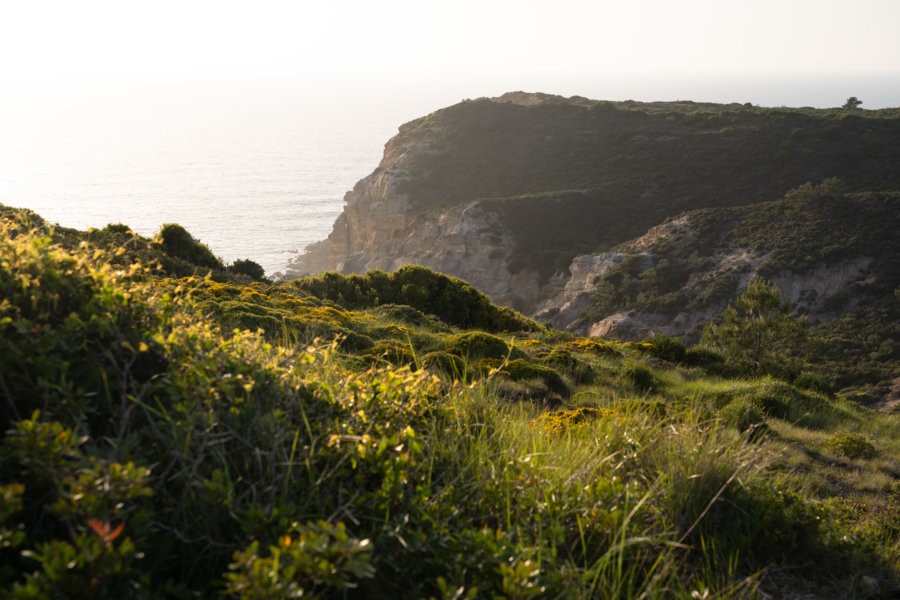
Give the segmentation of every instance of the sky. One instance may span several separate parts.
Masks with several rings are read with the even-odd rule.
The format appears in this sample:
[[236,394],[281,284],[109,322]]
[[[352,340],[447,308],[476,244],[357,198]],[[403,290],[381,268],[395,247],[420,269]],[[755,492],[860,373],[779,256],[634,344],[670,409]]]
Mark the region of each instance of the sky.
[[[0,0],[0,75],[4,102],[62,103],[88,90],[120,91],[244,83],[302,86],[319,97],[355,95],[387,102],[399,94],[439,105],[518,89],[606,99],[751,101],[759,104],[837,106],[851,94],[862,98],[865,108],[900,105],[900,92],[886,90],[883,81],[900,80],[900,0],[681,0],[593,0],[466,0],[442,1],[258,0],[239,2],[224,0],[78,0]],[[818,90],[824,80],[846,82],[846,95],[840,87]],[[767,95],[760,94],[760,82],[767,82]]]

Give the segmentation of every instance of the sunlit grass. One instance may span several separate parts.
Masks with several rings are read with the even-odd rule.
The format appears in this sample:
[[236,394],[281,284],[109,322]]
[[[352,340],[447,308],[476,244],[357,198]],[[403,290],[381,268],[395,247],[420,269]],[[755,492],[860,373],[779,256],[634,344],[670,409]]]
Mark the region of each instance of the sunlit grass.
[[[650,355],[651,347],[532,332],[522,344],[517,336],[451,328],[407,306],[352,312],[310,301],[283,303],[276,288],[155,279],[141,268],[113,269],[101,252],[69,253],[37,235],[3,235],[0,393],[9,427],[0,461],[0,552],[9,568],[0,569],[0,589],[22,595],[171,595],[260,597],[303,592],[332,598],[358,592],[368,597],[752,597],[759,586],[790,578],[853,591],[864,574],[888,583],[897,575],[896,466],[900,457],[899,420],[771,378],[721,378]],[[254,331],[230,326],[230,316],[198,308],[198,288],[226,301],[238,296],[267,311],[278,305],[304,323],[326,318],[371,342],[347,345],[345,331],[333,339],[310,340],[280,323]],[[744,404],[758,412],[758,422],[728,420]]]

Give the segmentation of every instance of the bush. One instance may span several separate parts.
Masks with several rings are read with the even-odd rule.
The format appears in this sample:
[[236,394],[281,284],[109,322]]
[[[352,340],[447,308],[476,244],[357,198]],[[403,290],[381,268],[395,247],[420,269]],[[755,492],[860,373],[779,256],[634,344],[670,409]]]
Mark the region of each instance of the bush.
[[780,377],[788,377],[799,372],[804,362],[798,356],[804,355],[808,346],[807,317],[796,317],[791,314],[789,305],[783,302],[780,290],[773,284],[760,278],[751,281],[745,291],[733,304],[729,304],[717,320],[704,328],[702,338],[704,344],[717,348],[734,364],[751,374],[768,374]]
[[409,344],[394,340],[385,340],[374,344],[372,347],[365,351],[365,354],[373,360],[383,360],[395,366],[411,366],[415,368],[416,362],[415,356]]
[[645,393],[653,391],[658,383],[656,377],[651,368],[636,362],[632,362],[623,369],[622,376],[625,380],[631,384],[638,390]]
[[464,328],[476,328],[491,331],[506,331],[539,330],[539,326],[533,321],[510,309],[493,305],[486,296],[462,280],[435,272],[417,265],[408,265],[390,274],[375,269],[364,276],[356,275],[344,275],[332,272],[313,277],[306,277],[292,281],[294,287],[320,298],[329,300],[351,309],[369,308],[387,304],[406,305],[425,314],[432,314],[448,324]]
[[224,265],[212,252],[207,246],[194,239],[188,231],[178,224],[164,224],[154,241],[160,249],[171,257],[187,261],[197,266],[217,270],[224,270]]
[[793,384],[796,388],[817,392],[829,398],[834,398],[835,394],[831,386],[822,374],[807,371],[800,374],[794,379]]
[[444,343],[444,351],[469,360],[486,358],[502,360],[508,357],[514,359],[527,357],[522,351],[511,347],[501,338],[482,332],[469,332],[446,337]]
[[424,356],[422,361],[423,367],[432,371],[442,374],[455,380],[461,380],[465,378],[467,370],[465,362],[462,358],[444,351],[437,351],[429,353]]
[[684,357],[684,363],[689,366],[693,366],[705,368],[721,365],[725,362],[725,356],[719,351],[709,347],[703,346],[695,346],[686,350]]
[[427,316],[420,311],[408,305],[388,304],[384,304],[377,307],[373,312],[378,315],[386,319],[398,321],[407,325],[441,331],[445,331],[449,332],[449,330],[443,323],[433,316]]
[[762,414],[756,406],[751,402],[744,398],[736,398],[719,411],[720,418],[728,425],[741,431],[745,431],[755,426],[762,424],[764,420]]
[[531,363],[521,359],[516,359],[508,362],[501,367],[500,374],[505,376],[514,381],[520,381],[537,380],[542,382],[546,386],[548,390],[563,397],[568,397],[569,393],[569,389],[560,375],[555,371],[548,367]]
[[659,333],[646,340],[653,346],[648,352],[652,355],[667,361],[676,363],[684,361],[687,353],[687,349],[684,343],[680,339]]
[[564,350],[598,355],[599,356],[611,356],[616,357],[621,356],[621,351],[609,343],[601,342],[593,339],[581,338],[566,343],[563,347]]
[[840,454],[852,459],[863,458],[873,458],[878,454],[877,450],[867,437],[861,434],[855,433],[837,433],[828,440],[825,445],[827,449],[837,454]]
[[228,266],[228,270],[234,273],[246,275],[256,280],[263,280],[265,277],[265,270],[257,263],[248,259],[238,259]]
[[562,348],[555,348],[540,359],[549,366],[550,366],[571,374],[579,365],[579,361],[569,351]]

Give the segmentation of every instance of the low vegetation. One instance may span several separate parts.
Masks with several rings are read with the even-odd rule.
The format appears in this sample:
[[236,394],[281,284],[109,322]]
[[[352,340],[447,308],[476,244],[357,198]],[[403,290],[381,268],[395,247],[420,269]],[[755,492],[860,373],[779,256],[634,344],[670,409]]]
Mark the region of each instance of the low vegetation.
[[[275,284],[207,265],[185,274],[153,262],[164,250],[115,226],[97,243],[86,234],[41,230],[43,223],[19,218],[0,233],[0,392],[3,437],[0,454],[0,595],[12,598],[234,597],[503,598],[772,597],[806,593],[829,597],[889,594],[900,578],[900,472],[900,416],[873,412],[817,383],[812,364],[788,374],[755,366],[727,343],[694,348],[661,336],[639,343],[583,338],[537,326],[520,315],[494,307],[463,283],[414,267],[395,275],[335,276]],[[194,255],[168,258],[190,267]]]
[[409,194],[412,213],[424,216],[475,201],[496,212],[518,241],[509,266],[514,270],[533,269],[545,278],[565,269],[572,256],[607,249],[644,234],[650,228],[684,211],[742,206],[771,201],[802,185],[838,176],[851,192],[900,189],[900,113],[897,109],[871,110],[764,108],[741,103],[715,104],[692,102],[609,102],[534,94],[536,103],[514,103],[522,94],[512,93],[499,102],[486,99],[468,100],[403,125],[395,142],[426,140],[427,144],[417,144],[408,176],[398,191]]

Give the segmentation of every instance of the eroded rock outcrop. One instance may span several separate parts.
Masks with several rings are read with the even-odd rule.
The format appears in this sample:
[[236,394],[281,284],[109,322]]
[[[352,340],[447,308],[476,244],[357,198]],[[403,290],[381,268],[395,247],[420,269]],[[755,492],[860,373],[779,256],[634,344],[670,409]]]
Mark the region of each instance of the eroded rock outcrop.
[[413,155],[428,152],[431,142],[429,135],[409,135],[402,132],[386,146],[384,158],[375,172],[358,182],[345,197],[345,206],[327,239],[313,244],[289,265],[286,274],[288,278],[328,271],[360,274],[376,268],[389,272],[408,264],[417,264],[464,279],[488,295],[492,301],[525,310],[541,292],[538,274],[526,269],[511,273],[507,266],[516,242],[505,225],[500,214],[477,200],[428,217],[411,210],[408,195],[400,191],[409,176],[409,160]]
[[[889,193],[849,194],[833,179],[816,188],[806,183],[811,173],[844,176],[858,192],[894,182],[899,127],[868,128],[863,119],[835,121],[827,112],[765,111],[743,106],[698,105],[694,103],[614,103],[519,92],[497,98],[465,101],[404,125],[387,144],[380,166],[345,195],[345,206],[327,239],[309,246],[287,269],[287,278],[329,271],[360,274],[375,268],[388,271],[413,263],[464,279],[498,302],[569,331],[634,339],[660,332],[696,339],[703,325],[714,317],[758,275],[774,281],[794,308],[818,322],[891,294],[897,285],[896,196]],[[792,146],[772,155],[771,139],[790,139]]]
[[[762,276],[771,259],[770,253],[747,248],[721,248],[701,262],[702,266],[690,274],[683,286],[686,296],[700,297],[717,282],[731,281],[731,292],[709,302],[695,302],[665,313],[636,309],[621,310],[597,319],[589,318],[598,285],[627,256],[638,256],[638,276],[672,255],[685,255],[697,241],[696,232],[692,231],[689,218],[685,216],[652,229],[645,235],[621,247],[618,251],[575,257],[570,267],[570,274],[561,290],[542,301],[533,316],[540,320],[548,321],[555,327],[584,335],[636,340],[644,339],[656,333],[685,337],[692,342],[699,339],[702,327],[719,314],[733,297],[743,291],[753,278]],[[856,308],[867,287],[876,281],[877,276],[870,271],[872,259],[868,257],[856,257],[830,265],[821,264],[800,273],[783,270],[767,277],[781,290],[782,296],[796,312],[808,315],[811,323],[827,320],[839,312]]]

